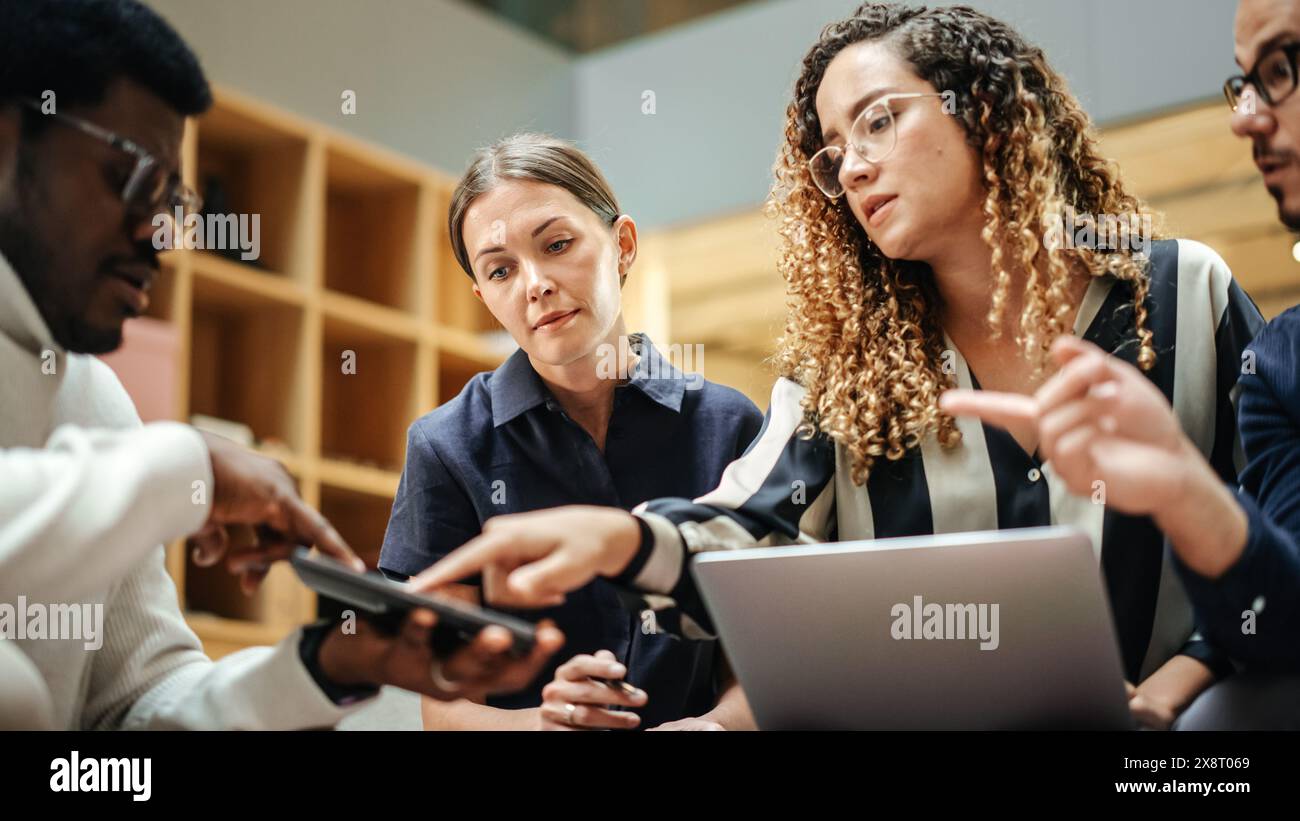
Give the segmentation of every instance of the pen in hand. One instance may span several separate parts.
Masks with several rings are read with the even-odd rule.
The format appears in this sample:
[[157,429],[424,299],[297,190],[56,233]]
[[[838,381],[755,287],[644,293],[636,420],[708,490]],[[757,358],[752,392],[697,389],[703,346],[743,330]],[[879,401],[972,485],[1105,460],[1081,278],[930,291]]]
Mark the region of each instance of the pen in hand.
[[[642,695],[642,691],[624,680],[617,680],[594,676],[587,676],[588,680],[612,690],[622,693],[630,697],[636,697]],[[633,709],[622,705],[610,705],[606,708],[619,711]]]
[[622,692],[629,696],[636,696],[642,693],[640,690],[626,681],[609,679],[593,676],[587,676],[588,680],[606,687],[613,690]]

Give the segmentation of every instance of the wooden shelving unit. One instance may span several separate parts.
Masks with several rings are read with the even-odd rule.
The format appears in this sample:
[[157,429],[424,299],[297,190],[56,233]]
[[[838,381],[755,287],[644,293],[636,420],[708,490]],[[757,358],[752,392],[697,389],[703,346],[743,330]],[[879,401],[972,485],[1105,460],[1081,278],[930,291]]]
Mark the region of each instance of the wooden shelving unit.
[[[261,257],[248,263],[210,251],[168,252],[148,314],[174,324],[182,344],[175,406],[179,420],[197,412],[245,424],[254,432],[259,449],[283,461],[296,478],[305,501],[320,508],[371,566],[377,558],[404,459],[406,429],[414,419],[455,395],[474,373],[495,368],[504,356],[488,336],[497,325],[474,297],[448,246],[444,218],[454,180],[438,171],[221,88],[214,109],[189,127],[183,148],[186,180],[209,199],[214,187],[224,211],[261,215]],[[256,595],[246,598],[224,568],[204,569],[194,566],[179,543],[169,548],[168,565],[189,621],[213,657],[250,645],[274,642],[316,616],[317,601],[283,563],[274,568]]]

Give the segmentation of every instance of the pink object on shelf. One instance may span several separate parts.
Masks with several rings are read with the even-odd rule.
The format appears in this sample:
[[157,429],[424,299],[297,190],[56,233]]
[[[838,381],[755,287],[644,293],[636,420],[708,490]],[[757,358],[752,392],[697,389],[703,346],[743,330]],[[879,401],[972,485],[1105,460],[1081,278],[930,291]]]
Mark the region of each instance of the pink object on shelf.
[[119,349],[100,358],[114,370],[134,402],[143,422],[179,419],[177,403],[180,342],[176,328],[172,323],[150,317],[143,317],[125,322],[123,343]]

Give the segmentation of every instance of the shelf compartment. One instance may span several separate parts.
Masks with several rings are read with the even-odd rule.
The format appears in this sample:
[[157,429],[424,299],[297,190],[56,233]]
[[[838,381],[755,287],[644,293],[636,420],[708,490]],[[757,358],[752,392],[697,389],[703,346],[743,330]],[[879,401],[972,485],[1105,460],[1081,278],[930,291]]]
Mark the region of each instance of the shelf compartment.
[[115,351],[99,356],[115,373],[130,396],[143,422],[183,419],[184,388],[181,383],[185,376],[183,362],[188,329],[189,304],[187,290],[180,281],[185,274],[180,256],[174,253],[161,255],[159,270],[149,294],[150,304],[145,314],[124,324],[121,344]]
[[[371,570],[376,569],[392,507],[392,496],[385,494],[376,494],[333,485],[330,480],[322,479],[320,511]],[[318,617],[338,618],[347,605],[325,596],[316,596],[316,612]],[[350,472],[355,466],[343,466]]]
[[370,569],[376,568],[392,507],[393,500],[391,495],[370,493],[333,485],[329,480],[322,480],[320,511]]
[[[240,588],[240,578],[228,571],[224,558],[212,567],[199,567],[187,550],[184,559],[183,584],[184,594],[183,599],[191,624],[196,616],[214,620],[218,619],[235,623],[244,622],[268,628],[274,626],[302,624],[302,597],[310,595],[297,580],[292,568],[285,562],[277,562],[253,594],[246,596]],[[231,530],[232,545],[252,545],[252,533],[236,528]]]
[[272,301],[285,305],[302,306],[305,302],[305,290],[297,283],[275,274],[258,271],[230,261],[209,252],[195,252],[193,268],[195,279],[202,282],[195,289],[202,287],[202,297],[222,304],[256,306]]
[[496,348],[491,342],[495,337],[472,333],[452,327],[440,326],[435,329],[435,338],[439,347],[470,363],[480,363],[484,370],[492,370],[518,348],[512,344],[508,351]]
[[304,476],[306,460],[301,456],[285,446],[273,445],[268,446],[264,445],[254,449],[261,455],[279,462],[290,475],[300,480]]
[[433,337],[433,332],[427,325],[409,314],[345,294],[334,292],[324,292],[321,297],[322,312],[337,323],[353,326],[353,332],[368,333],[376,340],[395,336],[412,341]]
[[190,356],[190,411],[248,425],[259,443],[277,439],[295,453],[306,453],[307,373],[303,335],[303,308],[220,280],[195,275]]
[[149,304],[143,316],[172,322],[177,316],[187,313],[189,304],[181,305],[178,301],[181,297],[181,290],[178,285],[183,262],[181,256],[184,252],[167,251],[159,255],[159,271],[148,294]]
[[475,334],[499,330],[501,326],[484,305],[473,293],[474,281],[460,266],[453,255],[446,223],[447,213],[447,204],[445,200],[438,214],[438,220],[433,229],[438,239],[436,305],[435,315],[440,325]]
[[182,342],[176,323],[145,316],[130,321],[124,326],[122,343],[118,349],[100,357],[114,372],[131,398],[141,419],[145,423],[168,420],[179,420],[181,413],[178,405]]
[[241,106],[221,102],[199,119],[197,131],[197,168],[193,177],[206,206],[219,214],[259,214],[260,258],[251,262],[232,262],[304,280],[311,264],[309,243],[316,233],[311,230],[308,177],[308,141],[305,135],[286,129],[283,123],[271,122]]
[[418,314],[420,242],[430,242],[430,237],[419,237],[420,179],[401,174],[370,154],[335,142],[328,147],[326,157],[325,230],[325,288],[412,314]]
[[472,377],[481,372],[492,371],[504,361],[505,357],[494,351],[476,335],[454,329],[439,328],[437,334],[437,403],[442,404],[456,397]]
[[400,472],[330,459],[322,459],[318,468],[318,476],[321,482],[336,488],[390,498],[395,497],[400,479]]
[[327,314],[323,320],[321,372],[321,456],[323,460],[339,461],[382,470],[399,471],[403,465],[406,427],[419,415],[418,343],[399,336],[382,333],[365,323],[347,321]]

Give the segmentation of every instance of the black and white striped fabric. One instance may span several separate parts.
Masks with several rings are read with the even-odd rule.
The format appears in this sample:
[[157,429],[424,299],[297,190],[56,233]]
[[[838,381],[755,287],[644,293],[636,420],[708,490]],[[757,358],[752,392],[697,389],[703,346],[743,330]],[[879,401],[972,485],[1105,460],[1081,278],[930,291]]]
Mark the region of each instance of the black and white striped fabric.
[[[795,434],[802,418],[800,386],[783,378],[776,383],[762,431],[743,456],[728,467],[717,489],[697,499],[654,499],[633,510],[643,523],[642,549],[617,581],[637,591],[635,605],[654,610],[659,629],[690,637],[708,635],[712,627],[685,565],[692,554],[710,550],[1066,524],[1076,525],[1090,535],[1109,592],[1127,676],[1139,682],[1177,653],[1194,656],[1222,675],[1231,669],[1227,656],[1201,639],[1163,537],[1149,518],[1120,514],[1094,498],[1073,495],[1054,477],[1052,465],[1026,453],[1006,431],[966,417],[957,421],[964,438],[958,447],[945,451],[934,437],[898,461],[878,460],[865,487],[851,483],[845,454],[824,435],[804,439]],[[1153,333],[1158,362],[1148,375],[1171,402],[1185,431],[1226,482],[1234,482],[1241,463],[1235,421],[1233,388],[1241,369],[1242,350],[1264,324],[1261,315],[1214,250],[1188,239],[1152,242],[1147,324]],[[1111,276],[1092,280],[1077,316],[1074,332],[1131,363],[1137,356],[1131,286]],[[959,386],[979,388],[964,360],[950,340]]]

